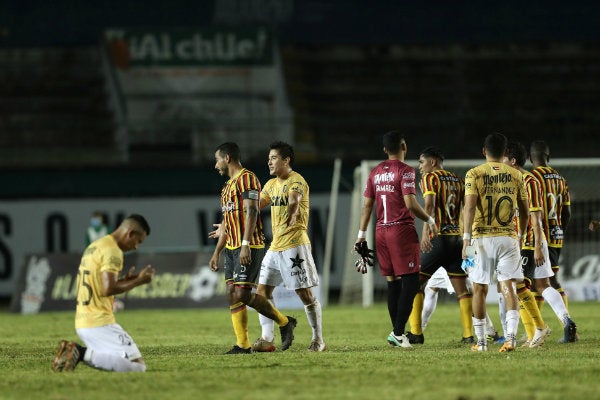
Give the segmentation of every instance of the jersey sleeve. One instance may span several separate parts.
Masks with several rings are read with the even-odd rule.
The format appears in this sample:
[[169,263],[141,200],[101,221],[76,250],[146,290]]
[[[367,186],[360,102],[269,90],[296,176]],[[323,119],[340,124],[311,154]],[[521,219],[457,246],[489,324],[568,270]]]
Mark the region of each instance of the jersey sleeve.
[[420,184],[422,193],[424,198],[429,195],[436,195],[437,192],[436,187],[437,185],[435,184],[436,178],[435,174],[429,173],[427,173],[422,176]]
[[402,195],[409,195],[411,194],[416,195],[416,187],[415,182],[416,176],[415,171],[411,166],[402,171],[401,182],[401,187]]
[[272,184],[272,180],[269,180],[264,186],[262,190],[260,192],[260,199],[263,200],[267,201],[269,203],[273,202],[272,201],[270,194],[272,189],[271,190]]
[[373,171],[371,171],[367,180],[365,188],[363,194],[364,197],[371,198],[375,198],[375,192],[374,190],[372,181]]
[[472,169],[467,172],[467,173],[465,177],[465,196],[468,195],[478,195],[478,193],[476,185],[476,175],[475,171]]
[[292,181],[290,186],[288,190],[290,191],[294,191],[298,193],[303,196],[307,193],[307,182],[302,179],[297,179],[293,181]]
[[526,185],[527,192],[529,199],[529,212],[542,210],[542,206],[541,189],[540,185],[536,178],[531,174],[528,180],[527,178]]
[[241,194],[243,199],[259,200],[259,197],[261,189],[260,183],[257,178],[253,173],[247,172],[238,179],[238,189]]
[[123,267],[123,255],[121,251],[116,247],[110,247],[102,250],[101,268],[100,266],[101,272],[107,272],[116,273],[116,274],[120,273]]

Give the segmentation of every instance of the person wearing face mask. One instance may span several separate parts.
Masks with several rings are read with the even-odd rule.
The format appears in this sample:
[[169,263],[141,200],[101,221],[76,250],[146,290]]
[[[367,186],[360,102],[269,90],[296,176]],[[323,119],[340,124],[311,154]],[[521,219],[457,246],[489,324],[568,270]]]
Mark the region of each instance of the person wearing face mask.
[[98,239],[105,236],[109,234],[108,227],[106,224],[104,214],[96,210],[91,216],[90,221],[90,225],[86,231],[86,246],[89,246],[89,244]]

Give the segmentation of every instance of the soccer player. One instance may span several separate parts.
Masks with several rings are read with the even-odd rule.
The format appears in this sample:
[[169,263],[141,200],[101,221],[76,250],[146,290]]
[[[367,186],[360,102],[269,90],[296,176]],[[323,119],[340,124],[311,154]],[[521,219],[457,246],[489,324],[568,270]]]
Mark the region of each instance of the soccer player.
[[415,169],[404,163],[407,151],[407,145],[403,136],[394,130],[383,134],[383,150],[387,155],[388,159],[380,163],[371,171],[367,180],[355,249],[360,248],[366,237],[366,231],[370,220],[373,207],[376,202],[376,221],[375,246],[381,274],[386,278],[388,289],[388,310],[393,329],[386,340],[393,347],[411,348],[412,346],[405,332],[405,326],[413,307],[414,298],[419,288],[420,255],[419,240],[414,224],[415,216],[426,222],[428,226],[427,234],[437,235],[436,221],[420,205],[416,199],[415,180]]
[[[460,225],[460,219],[464,196],[464,180],[443,167],[444,156],[440,150],[434,147],[428,147],[422,151],[419,157],[419,170],[422,175],[420,186],[424,199],[425,204],[424,208],[426,213],[434,217],[439,235],[432,239],[428,224],[423,224],[423,231],[421,237],[421,267],[419,284],[422,289],[430,278],[441,267],[445,268],[458,299],[463,330],[462,343],[473,343],[472,306],[472,295],[466,285],[466,274],[461,267],[462,259],[462,229]],[[411,344],[424,342],[421,317],[424,300],[423,289],[419,290],[415,297],[411,314],[409,318],[411,330],[406,334]]]
[[126,292],[152,281],[156,271],[149,264],[137,274],[132,266],[125,277],[118,277],[123,267],[123,252],[137,249],[150,233],[150,228],[145,218],[137,214],[132,214],[125,219],[115,231],[91,243],[84,251],[78,273],[77,304],[75,318],[75,327],[78,335],[86,347],[72,341],[61,340],[52,368],[57,372],[74,370],[78,363],[82,361],[92,367],[108,371],[125,372],[146,372],[146,366],[137,345],[124,329],[116,321],[113,311],[114,295]]
[[237,343],[225,354],[247,354],[252,352],[248,334],[248,323],[247,306],[251,306],[262,314],[267,315],[277,322],[281,329],[282,350],[286,350],[292,344],[293,332],[296,322],[294,318],[283,315],[265,298],[259,294],[252,293],[252,289],[256,286],[256,281],[264,254],[264,239],[259,210],[259,202],[261,185],[254,173],[242,166],[239,146],[235,143],[227,142],[216,148],[215,155],[215,168],[220,175],[229,177],[221,192],[221,201],[223,220],[218,229],[208,235],[212,238],[218,238],[218,242],[209,263],[209,267],[214,271],[218,271],[220,254],[225,249],[224,268],[229,300],[231,317]]
[[516,282],[524,280],[520,262],[520,247],[513,215],[517,207],[519,214],[519,237],[523,236],[529,216],[526,190],[520,172],[502,163],[507,148],[507,139],[503,134],[493,133],[485,138],[483,152],[487,162],[467,171],[465,182],[464,228],[462,258],[467,259],[469,252],[467,246],[474,246],[474,268],[468,275],[474,286],[473,300],[473,323],[478,342],[472,346],[472,351],[487,351],[486,329],[486,296],[495,271],[506,306],[506,340],[499,351],[504,352],[513,351],[516,346],[516,336],[519,322],[518,299],[516,291]]
[[[294,290],[304,305],[305,312],[312,331],[312,338],[308,350],[318,352],[326,350],[322,332],[322,308],[320,302],[314,295],[311,288],[318,286],[319,280],[311,249],[311,245],[307,231],[309,216],[309,186],[302,176],[291,168],[295,158],[293,147],[286,143],[278,141],[271,144],[268,159],[269,173],[274,177],[265,184],[260,196],[260,209],[270,205],[273,240],[262,262],[257,293],[271,300],[275,287],[282,283],[289,290]],[[273,321],[267,316],[261,313],[259,319],[262,329],[261,337],[253,344],[254,351],[269,351],[273,341]]]
[[[521,318],[525,327],[528,338],[523,347],[536,347],[542,344],[551,331],[543,320],[539,309],[535,301],[536,293],[540,293],[548,299],[553,309],[566,328],[569,324],[570,318],[559,293],[555,289],[550,287],[548,278],[554,274],[550,267],[546,240],[542,229],[541,216],[543,207],[540,184],[532,174],[524,169],[527,156],[526,150],[522,144],[512,141],[508,143],[507,154],[504,158],[504,163],[517,169],[522,173],[524,182],[528,197],[530,216],[522,245],[521,256],[525,282],[517,284],[517,291],[521,304]],[[534,338],[534,327],[544,333]]]
[[[548,145],[543,141],[535,141],[531,144],[530,151],[530,159],[534,167],[532,173],[541,185],[541,191],[544,213],[541,218],[545,236],[548,246],[550,262],[554,275],[549,278],[551,286],[555,288],[560,294],[568,310],[568,299],[557,278],[559,267],[559,259],[563,244],[563,238],[570,220],[570,195],[566,179],[553,168],[548,165],[550,157],[550,151]],[[564,336],[561,341],[565,340]]]

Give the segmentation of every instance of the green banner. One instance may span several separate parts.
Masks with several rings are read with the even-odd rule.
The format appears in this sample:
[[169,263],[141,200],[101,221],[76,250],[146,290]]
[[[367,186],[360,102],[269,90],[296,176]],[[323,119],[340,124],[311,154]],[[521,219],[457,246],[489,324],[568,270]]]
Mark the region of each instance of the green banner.
[[133,67],[172,66],[256,66],[273,64],[273,39],[269,30],[263,27],[252,28],[169,29],[165,30],[155,29],[136,29],[116,28],[107,30],[105,34],[110,55],[115,66],[122,69]]

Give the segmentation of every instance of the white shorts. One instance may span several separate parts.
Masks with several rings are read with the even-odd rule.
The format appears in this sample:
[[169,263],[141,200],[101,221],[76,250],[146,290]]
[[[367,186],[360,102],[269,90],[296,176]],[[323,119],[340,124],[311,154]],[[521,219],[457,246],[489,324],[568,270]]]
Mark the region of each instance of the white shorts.
[[475,248],[475,267],[469,274],[469,278],[473,283],[490,285],[495,272],[498,281],[504,281],[512,279],[519,281],[523,280],[523,274],[521,264],[519,243],[516,238],[504,236],[491,237],[477,238],[472,240],[472,244]]
[[118,323],[99,327],[89,328],[80,328],[76,330],[78,335],[87,347],[99,353],[108,353],[122,357],[132,361],[142,357],[141,353],[133,340]]
[[287,290],[293,290],[313,287],[319,285],[319,279],[311,251],[311,245],[308,243],[282,251],[274,251],[268,250],[262,262],[259,280],[259,284],[275,287],[283,283]]
[[426,287],[431,288],[445,289],[451,294],[455,293],[454,289],[452,285],[449,277],[446,270],[442,266],[435,271],[435,272],[430,278],[427,283]]

